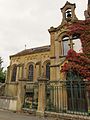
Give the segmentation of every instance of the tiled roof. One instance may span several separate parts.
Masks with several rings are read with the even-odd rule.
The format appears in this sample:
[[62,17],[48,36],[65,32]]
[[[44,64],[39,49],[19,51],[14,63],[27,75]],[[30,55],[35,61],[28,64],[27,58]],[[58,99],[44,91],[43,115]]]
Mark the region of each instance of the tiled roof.
[[21,56],[31,54],[42,52],[50,51],[50,45],[47,46],[37,47],[36,48],[26,49],[22,51],[17,53],[17,54],[9,56],[11,57],[9,58],[17,56]]

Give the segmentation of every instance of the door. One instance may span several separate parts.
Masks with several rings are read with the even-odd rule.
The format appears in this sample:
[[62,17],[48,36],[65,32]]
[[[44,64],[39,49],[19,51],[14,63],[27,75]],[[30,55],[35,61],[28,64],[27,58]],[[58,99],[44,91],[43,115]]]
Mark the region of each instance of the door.
[[70,111],[83,112],[87,112],[87,103],[86,94],[86,90],[85,83],[82,78],[77,72],[73,71],[68,71],[67,76],[67,85],[66,83],[67,87],[67,98],[68,110]]

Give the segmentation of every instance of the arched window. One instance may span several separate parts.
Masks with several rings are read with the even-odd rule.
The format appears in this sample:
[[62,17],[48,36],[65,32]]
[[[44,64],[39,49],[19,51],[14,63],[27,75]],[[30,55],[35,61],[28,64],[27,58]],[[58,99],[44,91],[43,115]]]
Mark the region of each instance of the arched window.
[[12,72],[12,76],[11,81],[14,81],[12,82],[16,81],[16,76],[17,70],[17,66],[14,66]]
[[73,35],[72,37],[73,49],[78,53],[82,52],[82,44],[78,34],[77,35]]
[[69,37],[68,36],[64,36],[62,39],[63,51],[62,52],[64,56],[66,56],[69,49],[70,49],[69,42]]
[[33,81],[34,67],[31,63],[29,66],[28,77],[28,79],[31,81]]
[[72,36],[70,40],[69,37],[70,36],[64,36],[62,39],[62,55],[65,56],[66,56],[69,49],[71,48],[78,53],[83,52],[82,49],[82,44],[80,39],[80,35],[76,34],[75,34],[73,35]]
[[50,63],[47,63],[46,66],[46,78],[50,80]]

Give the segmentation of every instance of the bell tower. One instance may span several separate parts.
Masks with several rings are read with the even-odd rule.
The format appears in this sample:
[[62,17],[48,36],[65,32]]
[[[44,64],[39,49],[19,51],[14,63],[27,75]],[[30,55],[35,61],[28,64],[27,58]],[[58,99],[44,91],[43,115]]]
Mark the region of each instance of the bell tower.
[[84,11],[85,19],[86,19],[90,18],[90,0],[88,0],[87,10]]
[[62,16],[63,16],[62,19],[62,24],[66,22],[68,22],[72,21],[77,20],[77,18],[75,14],[75,10],[76,6],[75,4],[71,4],[71,3],[67,1],[65,5],[61,8]]

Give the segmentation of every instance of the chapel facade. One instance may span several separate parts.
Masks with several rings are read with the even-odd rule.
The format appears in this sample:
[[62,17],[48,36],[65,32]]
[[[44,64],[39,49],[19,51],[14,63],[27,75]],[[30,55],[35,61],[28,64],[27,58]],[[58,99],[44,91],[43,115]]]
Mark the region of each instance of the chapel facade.
[[[75,13],[75,11],[76,5],[71,3],[67,1],[65,5],[61,8],[62,16],[62,20],[61,24],[57,27],[52,27],[48,30],[50,35],[50,45],[38,47],[36,48],[26,49],[14,55],[10,55],[10,64],[7,69],[7,75],[5,89],[5,96],[8,96],[12,101],[10,104],[10,109],[16,110],[20,110],[24,107],[26,107],[32,109],[38,109],[38,111],[50,110],[54,111],[55,109],[60,111],[61,110],[65,111],[67,108],[68,112],[73,110],[78,111],[82,110],[84,113],[84,111],[88,111],[88,102],[85,97],[86,96],[81,94],[86,91],[84,90],[86,89],[81,90],[82,88],[81,86],[80,88],[81,92],[79,92],[80,96],[76,94],[78,91],[78,85],[80,86],[81,84],[76,84],[76,88],[73,88],[73,90],[72,94],[70,93],[69,88],[72,89],[72,85],[71,81],[69,85],[66,81],[66,79],[69,79],[69,81],[74,78],[70,73],[68,73],[68,77],[60,71],[63,65],[66,61],[67,52],[71,49],[75,50],[77,53],[82,52],[82,44],[80,39],[80,35],[75,33],[76,34],[70,35],[68,34],[68,30],[69,30],[66,24],[70,25],[74,23],[79,21]],[[85,19],[89,19],[90,15],[89,13],[90,9],[90,2],[88,2],[88,10],[85,11]],[[72,73],[75,77],[75,79],[79,77],[76,74]],[[65,85],[63,86],[63,81],[65,81]],[[80,105],[81,98],[83,100]],[[61,82],[62,85],[58,86]],[[68,86],[70,87],[65,87],[66,84]],[[76,102],[72,102],[73,99]],[[78,82],[73,82],[73,83],[77,83]],[[83,88],[84,88],[84,84],[82,83],[83,84]],[[44,101],[46,98],[46,102]],[[45,83],[45,87],[44,84],[44,82]],[[41,101],[43,100],[44,102]]]

